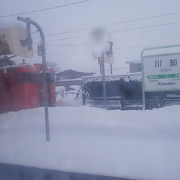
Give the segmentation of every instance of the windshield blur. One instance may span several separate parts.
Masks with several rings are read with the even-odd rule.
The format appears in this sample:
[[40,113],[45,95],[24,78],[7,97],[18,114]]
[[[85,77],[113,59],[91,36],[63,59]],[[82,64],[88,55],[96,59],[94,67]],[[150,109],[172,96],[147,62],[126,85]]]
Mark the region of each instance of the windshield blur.
[[8,0],[1,2],[0,23],[0,140],[1,144],[0,153],[0,179],[7,180],[51,180],[60,179],[67,180],[78,179],[95,180],[100,179],[109,180],[180,180],[179,170],[180,160],[179,153],[180,123],[179,119],[180,101],[180,42],[179,38],[180,22],[180,2],[176,0],[156,0],[146,1],[138,0],[134,1],[126,0],[63,0],[59,1],[41,0],[16,0],[12,1]]

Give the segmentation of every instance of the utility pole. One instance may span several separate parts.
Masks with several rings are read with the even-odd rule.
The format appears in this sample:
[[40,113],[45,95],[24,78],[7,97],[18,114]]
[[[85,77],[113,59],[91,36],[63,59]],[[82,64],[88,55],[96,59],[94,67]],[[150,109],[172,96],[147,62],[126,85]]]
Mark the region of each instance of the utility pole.
[[110,74],[114,73],[113,72],[112,63],[110,63]]
[[105,29],[101,28],[98,28],[94,30],[91,35],[93,41],[95,46],[99,47],[97,51],[96,50],[97,55],[93,57],[95,57],[95,59],[98,59],[98,63],[100,67],[100,73],[102,76],[102,88],[103,98],[102,96],[103,100],[104,108],[106,107],[107,94],[106,93],[106,85],[105,68],[105,59],[106,51],[105,49],[107,44],[105,40],[106,33]]
[[27,31],[27,37],[28,47],[29,49],[32,48],[32,39],[30,37],[30,25],[32,25],[36,27],[40,34],[41,40],[41,52],[42,60],[43,78],[43,84],[44,94],[43,99],[45,115],[45,119],[46,137],[46,141],[50,141],[50,137],[49,120],[48,103],[48,90],[47,79],[46,66],[47,68],[46,60],[45,43],[45,37],[43,32],[39,24],[38,24],[34,21],[29,18],[17,17],[18,20],[23,22],[26,23]]
[[[112,49],[113,43],[111,40],[111,35],[109,31],[109,41],[108,39],[110,47],[109,52],[109,54],[110,52],[112,56],[113,53]],[[114,73],[113,72],[112,63],[110,63],[110,74]]]
[[103,97],[104,109],[106,106],[106,84],[105,69],[104,54],[103,52],[101,56],[100,66],[102,77],[102,85],[103,93]]

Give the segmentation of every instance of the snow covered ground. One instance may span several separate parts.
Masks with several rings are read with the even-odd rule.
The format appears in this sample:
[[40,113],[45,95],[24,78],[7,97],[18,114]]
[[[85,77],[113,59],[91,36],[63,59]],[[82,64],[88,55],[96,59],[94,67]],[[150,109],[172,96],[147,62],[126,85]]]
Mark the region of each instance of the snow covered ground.
[[133,111],[107,110],[89,107],[75,106],[71,107],[57,107],[49,108],[50,116],[51,142],[45,142],[44,115],[43,108],[34,109],[17,112],[12,112],[0,115],[0,162],[5,163],[24,165],[58,170],[90,173],[104,175],[142,179],[153,180],[180,180],[180,106],[173,106],[160,109],[155,109],[151,111]]

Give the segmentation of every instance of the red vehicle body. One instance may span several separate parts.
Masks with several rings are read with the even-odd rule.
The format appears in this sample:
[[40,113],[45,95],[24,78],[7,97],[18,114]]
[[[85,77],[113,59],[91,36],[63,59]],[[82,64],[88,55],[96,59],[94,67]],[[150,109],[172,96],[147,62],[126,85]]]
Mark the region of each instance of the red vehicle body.
[[[37,64],[33,65],[10,66],[8,66],[0,69],[0,112],[15,111],[17,111],[23,109],[38,107],[43,105],[43,95],[44,97],[43,82],[42,65],[40,64]],[[56,101],[55,85],[54,78],[54,74],[52,70],[48,67],[46,67],[47,76],[48,92],[48,102],[49,106],[51,106],[55,105]]]

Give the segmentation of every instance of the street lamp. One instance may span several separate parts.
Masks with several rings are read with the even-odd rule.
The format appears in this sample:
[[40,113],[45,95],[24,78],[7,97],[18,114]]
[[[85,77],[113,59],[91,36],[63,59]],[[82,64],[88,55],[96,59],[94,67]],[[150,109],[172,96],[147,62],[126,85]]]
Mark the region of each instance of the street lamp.
[[48,102],[48,87],[47,82],[46,65],[46,61],[45,44],[45,37],[43,32],[40,26],[34,21],[29,18],[17,17],[18,20],[23,22],[26,23],[27,30],[28,36],[27,34],[28,49],[32,49],[32,42],[30,34],[30,25],[32,25],[36,27],[38,32],[40,33],[41,39],[41,54],[42,58],[43,80],[43,85],[44,93],[45,93],[43,97],[44,97],[43,101],[44,103],[45,117],[46,135],[46,141],[50,141],[50,137],[49,122]]

